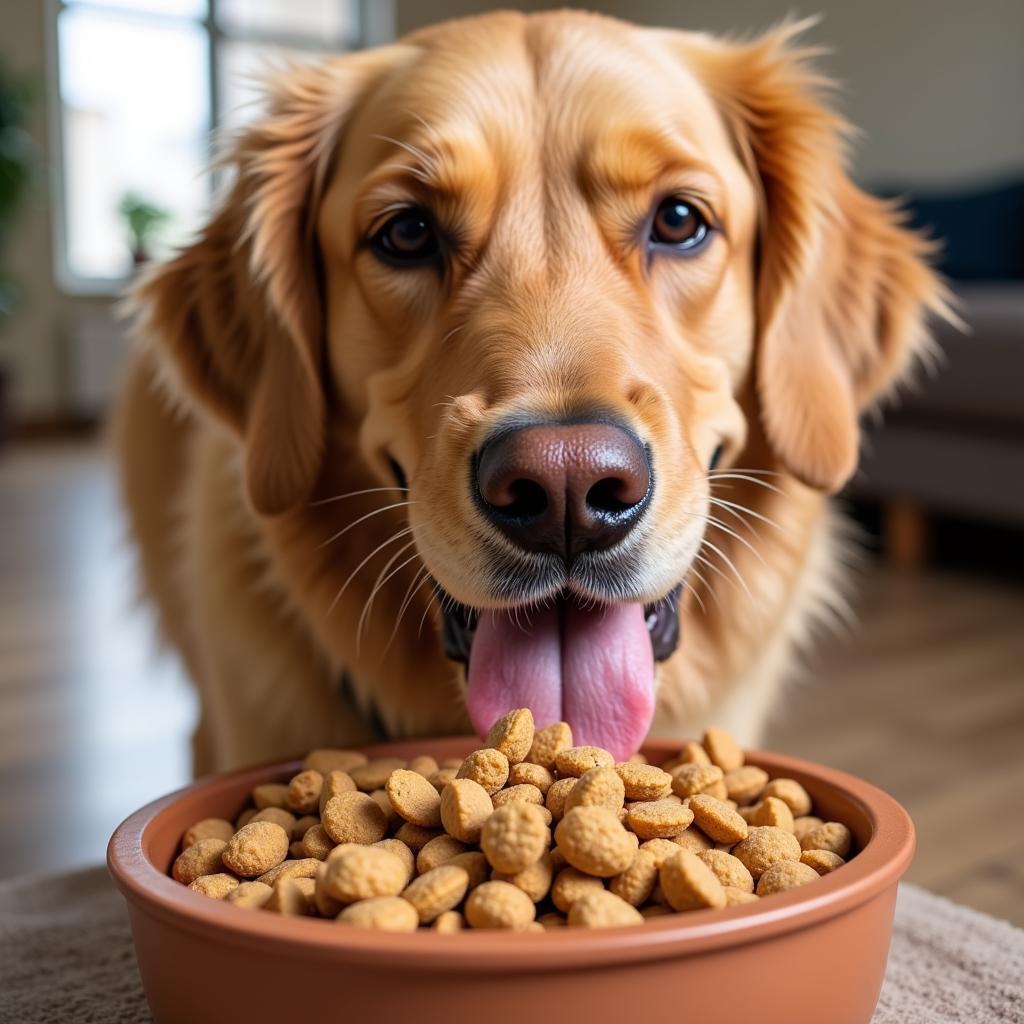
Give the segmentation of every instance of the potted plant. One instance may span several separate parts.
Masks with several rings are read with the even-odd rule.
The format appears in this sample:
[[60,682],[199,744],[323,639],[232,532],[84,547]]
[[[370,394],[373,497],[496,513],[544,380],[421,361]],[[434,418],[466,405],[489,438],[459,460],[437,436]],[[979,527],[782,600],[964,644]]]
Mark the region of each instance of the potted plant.
[[127,224],[132,252],[133,264],[137,268],[152,257],[152,242],[160,227],[169,220],[170,214],[135,192],[128,192],[123,198],[120,205],[120,211]]

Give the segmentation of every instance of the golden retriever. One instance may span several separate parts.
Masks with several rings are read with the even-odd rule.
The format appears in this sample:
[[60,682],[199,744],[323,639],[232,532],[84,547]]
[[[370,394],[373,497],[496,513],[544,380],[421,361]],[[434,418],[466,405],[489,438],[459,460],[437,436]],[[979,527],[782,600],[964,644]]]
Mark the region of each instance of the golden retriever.
[[483,730],[507,708],[531,705],[540,724],[565,717],[577,737],[626,757],[649,732],[686,736],[713,719],[753,743],[799,643],[835,585],[837,540],[827,498],[847,481],[858,459],[858,415],[888,389],[926,343],[925,315],[946,312],[942,286],[927,266],[928,244],[904,228],[898,210],[859,191],[844,171],[847,126],[827,104],[827,87],[789,25],[748,43],[643,27],[580,12],[500,13],[438,25],[390,45],[285,73],[268,83],[269,111],[232,144],[233,183],[198,239],[137,286],[141,341],[115,420],[123,490],[146,590],[202,695],[194,758],[198,772],[369,739]]

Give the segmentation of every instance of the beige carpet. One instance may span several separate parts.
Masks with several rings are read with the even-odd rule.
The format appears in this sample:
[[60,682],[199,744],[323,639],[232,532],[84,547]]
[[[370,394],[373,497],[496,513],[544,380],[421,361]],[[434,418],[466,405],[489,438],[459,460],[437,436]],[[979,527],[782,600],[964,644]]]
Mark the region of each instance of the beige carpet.
[[[138,978],[124,904],[101,867],[80,872],[11,881],[0,885],[0,1024],[142,1024],[150,1020]],[[901,887],[887,978],[873,1024],[1021,1024],[1024,1020],[1024,932],[1004,922],[957,905],[909,884]],[[828,1007],[822,1007],[821,1021],[829,1020]]]

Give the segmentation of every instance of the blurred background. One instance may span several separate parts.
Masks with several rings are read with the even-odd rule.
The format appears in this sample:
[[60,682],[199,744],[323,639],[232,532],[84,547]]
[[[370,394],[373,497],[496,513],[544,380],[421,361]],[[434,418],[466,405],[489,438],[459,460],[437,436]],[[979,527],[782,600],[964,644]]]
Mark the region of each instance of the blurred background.
[[[139,804],[187,781],[194,699],[175,659],[157,650],[145,609],[139,609],[101,430],[127,351],[115,304],[138,266],[186,238],[207,211],[215,181],[206,170],[213,128],[239,125],[258,112],[250,76],[265,65],[379,43],[424,24],[501,5],[457,0],[0,0],[0,779],[0,877],[99,861],[112,827]],[[860,526],[866,557],[856,576],[854,603],[860,622],[841,636],[823,637],[773,720],[765,744],[851,770],[887,788],[908,806],[919,827],[919,853],[908,877],[952,898],[1024,924],[1024,631],[1024,4],[1017,0],[801,1],[786,0],[603,0],[585,5],[520,3],[523,10],[580,5],[644,23],[744,34],[770,26],[788,14],[825,15],[806,38],[829,48],[820,65],[842,83],[841,107],[862,133],[854,158],[855,178],[874,192],[906,196],[915,221],[945,241],[941,264],[960,300],[969,335],[940,330],[944,363],[869,430],[863,467],[843,500]]]

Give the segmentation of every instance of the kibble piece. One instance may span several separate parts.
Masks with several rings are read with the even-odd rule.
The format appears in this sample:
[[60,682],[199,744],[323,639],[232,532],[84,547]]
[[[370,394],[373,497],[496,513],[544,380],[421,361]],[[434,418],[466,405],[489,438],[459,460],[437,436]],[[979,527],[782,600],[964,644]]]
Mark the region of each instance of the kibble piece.
[[515,802],[496,808],[483,825],[479,840],[481,848],[489,863],[498,871],[509,874],[520,872],[537,862],[547,849],[550,841],[550,832],[538,808],[530,804]]
[[585,894],[604,890],[604,885],[600,879],[582,872],[569,866],[557,873],[551,887],[551,895],[552,901],[558,910],[566,914],[575,901]]
[[258,881],[249,881],[241,883],[227,894],[226,902],[248,909],[261,909],[269,899],[273,891],[270,886]]
[[418,853],[428,842],[437,837],[444,834],[442,829],[437,828],[431,829],[426,828],[406,822],[396,831],[394,837],[407,845],[414,853]]
[[630,800],[652,801],[667,797],[672,791],[672,778],[668,773],[653,765],[628,762],[616,765],[615,770],[623,783],[625,799]]
[[428,755],[420,755],[410,760],[408,766],[408,770],[414,771],[423,776],[428,778],[439,770],[439,765],[435,758]]
[[752,765],[746,765],[725,773],[724,778],[728,797],[739,805],[747,805],[756,801],[769,781],[768,773],[762,769]]
[[832,821],[824,824],[804,835],[799,844],[803,851],[818,850],[824,850],[845,858],[848,854],[852,845],[852,836],[849,828],[841,823]]
[[321,862],[314,858],[304,858],[293,860],[286,860],[260,875],[257,880],[272,887],[281,877],[308,878],[316,878],[319,872]]
[[490,748],[485,748],[471,752],[459,767],[456,778],[468,778],[479,784],[491,796],[498,792],[508,781],[510,772],[509,760],[501,750]]
[[698,853],[713,848],[713,842],[697,826],[691,826],[681,833],[672,837],[670,841],[680,847],[694,853]]
[[641,924],[645,920],[634,907],[613,892],[603,891],[587,894],[575,901],[568,913],[568,924],[573,927],[602,928],[620,927]]
[[802,852],[800,862],[814,869],[819,876],[823,876],[844,865],[846,861],[836,853],[826,850],[807,850]]
[[604,807],[577,807],[566,813],[556,830],[557,845],[569,863],[580,870],[599,877],[610,877],[619,874],[629,866],[637,849],[636,837],[624,829],[616,816]]
[[287,808],[296,814],[303,815],[309,814],[319,809],[320,794],[323,786],[324,778],[320,772],[312,769],[307,769],[293,777],[288,784]]
[[287,808],[288,788],[287,784],[269,783],[256,786],[252,792],[252,799],[258,811],[269,807]]
[[413,880],[402,893],[402,897],[410,903],[415,909],[421,924],[430,924],[443,912],[454,909],[463,899],[468,889],[469,875],[464,869],[449,863],[437,867]]
[[235,821],[234,826],[234,831],[237,831],[250,822],[257,813],[256,808],[250,807],[243,810]]
[[469,779],[455,779],[445,788],[440,797],[441,819],[445,829],[451,836],[463,842],[473,844],[478,843],[484,823],[494,810],[490,796],[479,784]]
[[531,749],[535,734],[533,714],[528,708],[511,710],[492,726],[486,737],[485,746],[500,750],[506,757],[510,765],[518,763],[526,758]]
[[318,814],[303,815],[297,820],[292,832],[293,839],[301,841],[309,829],[321,823]]
[[407,868],[399,856],[387,849],[376,846],[352,846],[339,856],[331,857],[326,863],[324,871],[320,878],[320,884],[329,895],[340,902],[345,904],[380,896],[397,896],[405,888],[408,876]]
[[766,785],[763,791],[763,797],[776,797],[787,803],[795,818],[809,815],[812,809],[811,799],[805,788],[796,780],[785,778],[779,778],[771,781]]
[[289,847],[289,858],[296,859],[301,859],[305,857],[305,852],[304,847],[301,841],[292,841]]
[[436,790],[440,793],[448,783],[458,776],[458,769],[453,767],[442,767],[430,776],[429,780]]
[[748,892],[754,892],[754,881],[746,866],[737,858],[726,852],[718,850],[706,850],[697,854],[698,858],[712,870],[723,886],[739,889]]
[[203,839],[215,838],[227,843],[236,830],[233,824],[225,819],[217,818],[206,818],[193,824],[185,833],[182,842],[182,848],[186,849]]
[[378,757],[351,769],[348,773],[358,789],[367,793],[374,790],[383,788],[392,772],[399,769],[405,769],[407,762],[403,759],[392,757]]
[[526,760],[546,768],[549,772],[554,769],[556,757],[559,753],[572,747],[573,741],[571,728],[566,722],[557,722],[544,727],[535,732],[534,739]]
[[356,751],[341,749],[319,749],[311,752],[305,759],[303,763],[303,768],[309,770],[316,770],[326,777],[329,773],[335,770],[341,771],[346,773],[350,770],[366,763],[368,759],[364,754]]
[[589,769],[579,777],[576,784],[567,795],[564,806],[564,813],[581,806],[600,806],[616,813],[622,808],[625,797],[625,786],[617,771],[610,767]]
[[[219,873],[223,870],[222,856],[227,847],[225,840],[213,838],[199,840],[191,845],[178,856],[172,865],[172,876],[181,884],[190,885],[197,877]],[[287,853],[287,839],[284,846]]]
[[721,785],[724,789],[724,774],[719,766],[694,764],[683,764],[672,772],[672,787],[673,793],[682,798],[686,798],[703,793],[709,793],[717,785]]
[[535,786],[545,797],[555,779],[547,768],[529,761],[523,761],[516,765],[511,766],[507,782],[512,786],[523,784]]
[[492,797],[492,803],[495,808],[512,803],[525,803],[540,807],[544,805],[544,796],[537,787],[529,784],[518,784],[501,790]]
[[[695,764],[708,766],[711,765],[711,760],[703,746],[699,743],[695,741],[687,741],[682,747],[679,753],[675,759],[676,766],[684,764]],[[671,768],[664,769],[671,772]]]
[[726,898],[726,906],[732,906],[752,903],[756,902],[760,899],[755,893],[738,888],[725,885],[724,890]]
[[670,838],[678,835],[688,828],[694,818],[693,810],[681,804],[667,799],[642,802],[637,803],[627,812],[627,826],[641,839]]
[[483,852],[472,850],[453,856],[446,864],[461,868],[466,871],[469,877],[468,891],[488,880],[489,866]]
[[441,821],[440,808],[441,799],[439,793],[423,775],[407,769],[399,769],[394,771],[388,779],[386,786],[387,797],[395,811],[405,820],[417,825],[430,828],[439,826]]
[[559,929],[567,926],[567,918],[562,914],[554,912],[550,912],[539,917],[536,922],[546,931]]
[[793,834],[779,828],[770,826],[750,827],[747,837],[733,847],[732,854],[742,862],[756,882],[766,870],[774,864],[783,861],[798,861],[801,853],[800,844]]
[[517,887],[504,881],[488,881],[474,889],[466,901],[465,916],[472,928],[521,930],[535,920],[535,906],[529,896]]
[[679,847],[673,840],[661,838],[655,838],[641,843],[639,849],[648,851],[656,858],[656,864],[659,869],[664,861],[678,852]]
[[442,834],[432,839],[423,846],[415,856],[415,866],[418,873],[423,874],[461,854],[467,852],[468,848],[465,844],[446,834]]
[[407,845],[396,838],[387,838],[372,844],[376,847],[384,849],[396,855],[402,863],[406,873],[405,884],[409,882],[416,872],[416,863],[415,856],[412,851]]
[[284,809],[276,807],[268,807],[259,811],[251,818],[250,822],[268,821],[276,824],[283,828],[288,835],[290,839],[294,832],[297,820],[292,813]]
[[219,872],[214,874],[198,876],[189,885],[190,889],[210,898],[220,900],[225,899],[230,892],[239,886],[239,880],[228,873]]
[[674,913],[673,909],[666,905],[658,904],[649,904],[638,911],[645,920],[670,915]]
[[776,797],[768,796],[763,799],[754,809],[753,813],[748,820],[749,824],[757,826],[771,826],[778,827],[790,832],[794,832],[794,820],[792,812],[788,804]]
[[348,906],[337,915],[336,920],[343,925],[391,932],[408,933],[416,931],[419,923],[417,912],[406,900],[396,896],[380,896],[362,900]]
[[328,835],[322,824],[317,824],[308,830],[303,837],[302,844],[305,856],[323,861],[335,846],[334,842]]
[[605,767],[613,767],[615,762],[613,757],[608,751],[595,746],[585,745],[570,748],[562,751],[556,755],[555,762],[558,771],[561,776],[581,777],[584,773],[594,768]]
[[273,886],[271,895],[263,906],[265,910],[289,916],[305,916],[311,914],[314,906],[313,897],[314,892],[312,879],[299,879],[287,877],[281,879]]
[[660,884],[668,902],[676,911],[684,911],[725,906],[726,897],[721,883],[715,874],[697,855],[681,849],[675,856],[664,863],[659,874]]
[[576,784],[578,780],[572,776],[558,780],[553,783],[546,794],[545,805],[555,820],[560,820],[564,814],[566,801],[569,793]]
[[329,837],[336,843],[354,842],[368,845],[377,842],[385,836],[387,828],[387,817],[379,805],[369,795],[359,792],[345,792],[332,797],[324,808],[322,822]]
[[689,800],[689,808],[698,827],[713,840],[720,843],[733,844],[745,838],[748,832],[748,825],[738,813],[724,802],[700,793]]
[[324,775],[318,806],[319,812],[322,816],[324,807],[331,798],[345,792],[354,792],[357,788],[350,775],[340,770],[335,770]]
[[763,897],[807,884],[818,879],[819,875],[813,868],[798,861],[782,861],[774,864],[763,873],[757,884],[756,892],[759,897]]
[[[610,891],[634,907],[639,907],[648,900],[654,887],[657,883],[660,864],[657,854],[651,850],[640,848],[629,867],[622,873],[612,879],[609,887]],[[673,847],[674,852],[678,852],[678,848]]]
[[539,859],[517,873],[504,873],[496,870],[492,876],[494,880],[505,881],[517,887],[527,894],[534,903],[540,902],[548,893],[551,886],[553,874],[551,857],[546,851]]
[[442,912],[435,920],[432,926],[432,930],[438,933],[445,934],[452,934],[463,930],[465,925],[463,916],[460,912],[453,910]]
[[289,842],[288,835],[280,825],[269,821],[258,821],[254,820],[237,832],[225,846],[222,856],[224,865],[236,874],[248,878],[259,876],[283,861],[288,854]]
[[794,819],[794,824],[793,831],[797,839],[801,840],[805,835],[824,824],[824,820],[815,816],[806,815]]

